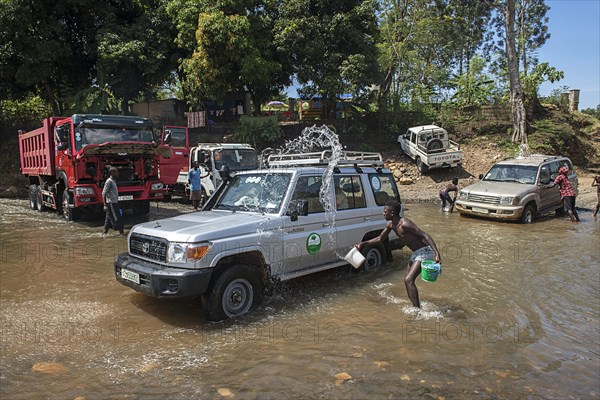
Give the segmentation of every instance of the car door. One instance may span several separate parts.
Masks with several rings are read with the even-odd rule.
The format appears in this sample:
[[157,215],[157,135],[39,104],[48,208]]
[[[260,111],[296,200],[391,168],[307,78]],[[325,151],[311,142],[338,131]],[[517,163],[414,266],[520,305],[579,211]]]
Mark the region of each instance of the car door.
[[[319,194],[322,183],[322,175],[298,176],[298,178],[289,204],[293,204],[300,200],[306,200],[308,204],[308,216],[299,215],[295,221],[290,218],[285,220],[283,230],[284,256],[284,274],[320,266],[338,260],[336,253],[337,243],[335,226],[328,221],[323,205],[320,200]],[[333,201],[329,194],[327,201]]]
[[372,208],[367,207],[367,201],[365,195],[365,189],[360,174],[335,174],[333,180],[334,190],[336,193],[336,210],[335,223],[337,234],[338,247],[340,247],[338,254],[342,258],[350,248],[355,244],[363,240],[364,234],[372,229],[373,222]]
[[551,166],[552,163],[545,163],[540,166],[538,176],[538,183],[537,187],[539,199],[538,211],[550,209],[560,203],[560,198],[559,189],[556,187],[548,188],[545,186],[554,181],[551,179],[552,171],[557,166]]

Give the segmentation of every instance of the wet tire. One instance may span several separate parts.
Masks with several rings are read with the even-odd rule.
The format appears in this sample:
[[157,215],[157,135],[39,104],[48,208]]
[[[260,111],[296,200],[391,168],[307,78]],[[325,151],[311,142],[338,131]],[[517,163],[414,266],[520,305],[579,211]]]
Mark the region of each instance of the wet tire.
[[47,210],[48,208],[43,203],[43,197],[41,188],[38,186],[37,185],[36,196],[36,207],[39,212],[42,212]]
[[380,266],[384,264],[384,259],[385,251],[382,246],[373,246],[371,247],[367,247],[361,251],[361,252],[365,258],[365,262],[363,264],[360,268],[360,270],[370,270]]
[[220,321],[241,316],[247,313],[262,301],[263,284],[256,270],[252,266],[238,264],[225,269],[216,279],[211,285],[208,292],[202,298],[202,307],[207,319],[211,321]]
[[424,173],[428,172],[428,166],[424,163],[422,161],[419,156],[418,158],[417,156],[416,161],[417,167],[420,173],[424,174]]
[[76,210],[76,209],[69,206],[69,204],[72,204],[72,195],[68,190],[64,190],[62,196],[62,200],[61,204],[62,214],[66,221],[69,222],[78,221],[80,217],[80,210]]
[[533,222],[535,215],[535,210],[534,208],[531,204],[527,204],[525,208],[521,217],[519,221],[524,224],[529,224]]
[[29,192],[29,197],[30,209],[33,210],[37,210],[37,197],[38,185],[30,185]]

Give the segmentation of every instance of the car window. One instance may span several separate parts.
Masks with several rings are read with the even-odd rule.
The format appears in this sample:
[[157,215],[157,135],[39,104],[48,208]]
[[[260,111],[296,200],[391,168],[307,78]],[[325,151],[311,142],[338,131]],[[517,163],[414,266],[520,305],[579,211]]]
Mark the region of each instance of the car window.
[[546,164],[541,166],[539,176],[539,182],[541,183],[548,184],[550,181],[550,169],[549,164]]
[[336,197],[336,209],[339,210],[359,208],[366,207],[363,186],[359,175],[351,175],[347,176],[337,175],[334,178],[334,182]]
[[549,164],[550,173],[550,177],[552,181],[553,180],[557,177],[559,168],[560,166],[558,161],[554,161]]
[[370,184],[375,200],[376,204],[379,206],[383,206],[390,200],[395,200],[400,201],[400,198],[398,194],[398,190],[394,179],[391,174],[369,174],[369,180]]
[[298,178],[294,192],[292,196],[292,201],[299,200],[304,200],[308,201],[308,210],[309,214],[313,213],[324,212],[324,207],[319,198],[322,182],[322,178],[319,176],[302,176]]

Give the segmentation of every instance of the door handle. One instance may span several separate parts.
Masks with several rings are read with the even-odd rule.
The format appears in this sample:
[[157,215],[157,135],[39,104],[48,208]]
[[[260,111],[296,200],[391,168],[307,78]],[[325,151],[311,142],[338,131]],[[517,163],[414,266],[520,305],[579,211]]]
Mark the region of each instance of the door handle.
[[371,221],[371,217],[364,217],[364,221]]
[[322,222],[322,226],[325,227],[331,227],[331,224],[329,223],[324,222],[323,224]]

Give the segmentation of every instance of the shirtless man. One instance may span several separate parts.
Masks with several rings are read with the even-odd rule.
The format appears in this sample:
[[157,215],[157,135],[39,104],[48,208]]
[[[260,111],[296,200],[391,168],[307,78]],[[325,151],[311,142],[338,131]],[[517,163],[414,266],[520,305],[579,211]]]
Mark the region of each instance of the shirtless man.
[[433,239],[425,232],[416,226],[413,221],[405,217],[401,216],[401,204],[395,200],[391,200],[385,205],[383,215],[387,222],[386,226],[379,236],[367,241],[356,244],[355,247],[359,250],[368,245],[377,245],[383,242],[388,236],[392,229],[400,239],[403,244],[410,248],[413,252],[409,260],[407,272],[404,280],[408,296],[414,306],[420,308],[420,304],[418,292],[415,282],[421,271],[421,262],[425,260],[434,260],[439,263],[442,259]]

